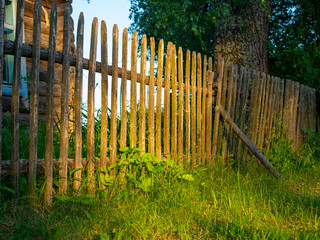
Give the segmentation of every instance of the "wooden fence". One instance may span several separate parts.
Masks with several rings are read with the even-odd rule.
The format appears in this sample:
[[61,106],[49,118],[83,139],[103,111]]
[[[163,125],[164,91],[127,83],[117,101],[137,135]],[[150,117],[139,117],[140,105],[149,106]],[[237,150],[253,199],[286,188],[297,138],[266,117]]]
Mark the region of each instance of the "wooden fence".
[[[154,38],[150,38],[150,75],[147,77],[147,38],[144,34],[141,41],[140,75],[137,73],[138,33],[133,31],[131,51],[131,70],[127,71],[128,45],[128,31],[124,28],[122,36],[122,67],[118,66],[119,31],[117,25],[113,26],[112,43],[112,66],[108,66],[107,31],[105,22],[101,21],[101,62],[96,61],[98,30],[98,21],[95,17],[92,24],[90,59],[83,58],[84,17],[80,14],[77,31],[76,48],[76,55],[70,55],[70,11],[65,9],[64,22],[63,52],[55,52],[57,17],[56,3],[52,4],[50,23],[49,49],[40,49],[41,0],[35,0],[33,45],[22,44],[24,0],[18,0],[16,37],[15,42],[7,41],[0,35],[0,63],[3,63],[3,54],[13,54],[15,58],[11,116],[12,121],[11,154],[10,169],[17,190],[19,171],[22,165],[28,164],[29,186],[32,193],[39,161],[37,160],[38,98],[39,61],[44,60],[48,62],[46,110],[46,149],[43,164],[46,180],[45,203],[52,204],[53,164],[57,164],[60,170],[59,195],[67,192],[68,165],[81,170],[74,172],[74,188],[78,190],[83,170],[87,171],[89,192],[95,192],[94,170],[98,168],[104,169],[117,161],[117,150],[126,146],[139,147],[155,155],[159,158],[168,157],[192,166],[203,164],[213,164],[218,156],[223,156],[225,160],[233,153],[237,159],[248,158],[248,152],[240,140],[233,135],[232,129],[221,121],[219,111],[214,111],[214,106],[222,106],[244,133],[260,148],[270,148],[270,140],[274,132],[271,130],[281,122],[285,123],[289,138],[294,140],[298,147],[304,141],[301,129],[307,127],[316,128],[315,90],[288,80],[283,80],[237,66],[220,58],[214,64],[212,58],[188,50],[184,53],[182,49],[169,42],[164,53],[164,41],[160,40],[156,51]],[[19,106],[20,63],[22,56],[32,58],[32,70],[30,102],[30,122],[29,161],[19,161],[19,126],[18,122]],[[54,64],[62,64],[60,136],[60,153],[58,161],[53,160],[53,94]],[[70,65],[76,68],[74,104],[75,159],[68,159],[69,85]],[[94,142],[94,113],[95,79],[96,73],[101,73],[101,143]],[[83,69],[88,69],[87,134],[87,157],[82,155],[82,95]],[[120,141],[118,146],[117,137],[118,78],[121,78],[121,109],[127,109],[127,81],[131,80],[130,95],[130,118],[125,110],[121,112]],[[95,144],[101,144],[99,164],[95,161]],[[110,130],[108,126],[108,104],[111,100],[111,115]],[[1,0],[1,18],[4,16],[3,8],[4,0]],[[108,75],[112,75],[112,85],[108,86]],[[0,82],[2,82],[2,64],[0,64]],[[0,32],[3,31],[3,18],[0,22]],[[111,86],[111,99],[108,99],[108,90]],[[87,168],[83,169],[84,156]],[[140,92],[139,105],[136,99]],[[150,87],[147,95],[145,86]],[[157,62],[154,61],[157,52]],[[110,132],[110,142],[107,136]]]

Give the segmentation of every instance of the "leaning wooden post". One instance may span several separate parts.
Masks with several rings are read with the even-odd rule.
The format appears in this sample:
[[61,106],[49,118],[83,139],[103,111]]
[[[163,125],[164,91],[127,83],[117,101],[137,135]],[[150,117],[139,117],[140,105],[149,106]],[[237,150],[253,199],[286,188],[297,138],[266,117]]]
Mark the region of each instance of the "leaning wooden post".
[[[19,98],[20,84],[21,62],[22,42],[23,38],[24,12],[25,0],[17,0],[17,11],[15,41],[14,60],[13,79],[11,105],[11,169],[12,173],[15,192],[17,198],[19,194]],[[0,63],[3,64],[3,62]]]
[[87,124],[87,159],[88,181],[88,189],[89,193],[94,194],[94,174],[95,164],[94,155],[95,151],[94,132],[94,125],[95,121],[94,116],[94,97],[95,81],[96,61],[97,45],[98,23],[98,19],[94,18],[92,23],[91,42],[90,51],[89,68],[88,85],[88,89]]
[[118,79],[118,26],[114,25],[113,29],[112,54],[112,79],[111,100],[111,116],[110,137],[110,164],[114,164],[116,162],[117,146],[117,101]]
[[162,152],[161,145],[161,134],[162,130],[161,126],[161,122],[162,106],[161,108],[162,100],[162,87],[163,67],[163,62],[164,46],[164,42],[162,38],[159,43],[158,52],[158,60],[157,79],[157,91],[156,110],[156,157],[160,159],[161,159]]
[[36,0],[34,7],[34,13],[33,36],[33,45],[32,68],[30,90],[30,124],[29,147],[29,172],[28,181],[29,193],[34,196],[34,184],[36,179],[37,165],[37,156],[38,134],[38,129],[39,95],[39,71],[40,65],[41,29],[41,0]]
[[[3,80],[4,64],[3,66],[4,58],[3,50],[4,46],[4,34],[0,34],[0,126],[2,126],[2,113],[3,109],[2,105],[3,89]],[[4,31],[4,16],[5,0],[0,0],[0,32],[3,33]],[[1,182],[1,168],[2,154],[1,147],[0,149],[0,184]],[[2,127],[0,127],[0,146],[2,146]]]
[[220,111],[220,114],[231,128],[246,145],[259,161],[272,173],[277,177],[281,177],[280,173],[273,166],[265,157],[263,154],[252,142],[238,127],[233,121],[230,116],[224,109],[221,105],[216,107],[216,111]]
[[83,77],[83,50],[84,28],[84,18],[83,13],[80,13],[77,30],[76,66],[75,85],[75,144],[75,151],[74,168],[77,169],[74,173],[74,180],[73,185],[74,189],[77,194],[81,186],[82,164],[82,99]]
[[47,73],[47,82],[46,105],[46,139],[45,162],[45,166],[46,188],[44,196],[44,202],[48,205],[52,205],[52,196],[53,174],[53,115],[54,109],[53,104],[54,100],[53,95],[55,66],[54,68],[55,60],[56,34],[57,24],[57,7],[56,3],[52,3],[51,13],[50,20],[49,46],[49,51]]

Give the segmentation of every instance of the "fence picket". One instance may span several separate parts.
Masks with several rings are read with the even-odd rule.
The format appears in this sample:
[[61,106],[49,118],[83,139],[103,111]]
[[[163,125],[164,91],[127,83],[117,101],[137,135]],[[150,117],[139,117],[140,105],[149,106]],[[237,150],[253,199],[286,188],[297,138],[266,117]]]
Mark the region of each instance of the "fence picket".
[[107,163],[108,134],[108,50],[107,31],[106,22],[102,20],[101,25],[101,136],[105,137],[101,137],[100,168],[101,170],[106,168],[110,163],[108,161]]
[[130,99],[130,146],[132,147],[136,147],[137,137],[137,94],[136,90],[137,86],[137,61],[138,41],[137,33],[138,32],[134,31],[132,37],[131,58],[131,85],[130,92],[131,90]]
[[172,90],[171,97],[171,117],[172,121],[171,126],[171,156],[174,158],[178,157],[177,156],[177,65],[176,50],[176,46],[174,45],[172,46],[171,67]]
[[121,79],[122,77],[121,84],[121,113],[120,111],[121,117],[120,138],[120,149],[126,147],[127,143],[127,100],[127,53],[128,33],[127,29],[126,27],[123,31],[122,46],[122,68],[121,73],[122,71]]
[[257,140],[257,146],[260,150],[261,149],[263,144],[264,138],[263,127],[265,116],[264,117],[265,105],[265,96],[266,91],[267,77],[265,73],[262,74],[261,85],[262,85],[261,88],[262,88],[260,106],[260,117],[258,121],[258,125]]
[[148,152],[154,154],[155,150],[154,141],[155,143],[154,137],[155,133],[154,132],[154,122],[155,118],[154,116],[155,112],[154,103],[154,95],[155,91],[154,86],[155,80],[154,71],[155,51],[155,40],[152,36],[152,38],[150,38],[150,72],[149,89],[148,110],[148,133],[149,131],[148,139]]
[[17,16],[15,38],[14,63],[13,75],[12,86],[11,113],[11,170],[13,178],[13,183],[16,197],[18,197],[19,187],[19,99],[20,83],[21,61],[23,33],[24,18],[23,20],[24,13],[25,1],[23,0],[17,0]]
[[33,35],[32,73],[31,74],[32,76],[30,84],[30,124],[29,147],[29,166],[28,181],[29,193],[34,196],[34,184],[36,179],[37,165],[38,126],[39,100],[39,71],[40,65],[41,29],[41,0],[36,0],[34,6],[34,12]]
[[73,186],[76,191],[80,190],[81,183],[82,169],[82,101],[83,79],[83,51],[84,29],[84,18],[83,13],[80,13],[77,30],[77,47],[76,64],[75,87],[75,153],[74,168],[79,170],[74,171],[74,179]]
[[88,187],[89,193],[94,193],[94,176],[95,162],[94,155],[95,151],[94,134],[94,125],[95,121],[94,116],[94,99],[95,79],[96,63],[97,43],[98,23],[98,19],[94,17],[92,24],[91,40],[90,53],[89,70],[88,83],[88,92],[87,115],[87,157],[88,179]]
[[196,158],[197,164],[202,164],[202,157],[201,152],[202,148],[201,131],[201,110],[202,90],[202,72],[201,59],[201,55],[199,52],[197,55],[197,91],[196,95],[197,99],[196,114],[196,123],[197,121],[196,128],[196,132],[197,144],[196,149],[197,147],[197,160]]
[[207,56],[205,55],[203,60],[203,64],[202,73],[203,74],[202,81],[203,81],[202,86],[202,100],[201,122],[201,160],[202,164],[205,164],[206,160],[206,134],[209,134],[205,132],[206,128],[206,115],[207,87]]
[[[217,67],[218,77],[218,86],[216,100],[215,106],[217,107],[221,105],[221,99],[223,83],[223,79],[224,79],[223,75],[225,67],[224,64],[224,60],[225,59],[222,58],[218,59]],[[218,154],[217,150],[218,152],[217,146],[218,140],[219,124],[220,112],[215,109],[214,118],[213,132],[212,143],[212,157],[216,157]]]
[[164,42],[162,38],[159,43],[158,52],[158,59],[157,80],[157,90],[156,111],[156,157],[160,159],[161,159],[162,151],[161,133],[162,133],[161,123],[162,107],[161,108],[162,100],[162,87],[163,67],[163,62],[164,46]]
[[211,152],[212,134],[212,112],[213,104],[212,106],[213,97],[213,93],[212,95],[213,90],[212,86],[214,77],[214,73],[212,70],[212,59],[213,58],[209,57],[208,70],[208,86],[207,84],[208,93],[206,107],[206,127],[205,131],[206,143],[205,149],[206,153],[206,160],[208,164],[211,164]]
[[52,205],[52,197],[53,175],[53,110],[54,112],[53,103],[54,102],[53,95],[54,82],[55,72],[55,56],[56,40],[57,18],[57,7],[56,3],[52,3],[52,6],[50,16],[50,22],[49,45],[49,51],[47,71],[47,81],[46,104],[46,139],[45,160],[44,167],[46,182],[46,187],[44,195],[44,201],[46,205]]
[[181,160],[181,159],[183,156],[183,118],[184,104],[183,97],[184,99],[183,82],[183,52],[181,47],[179,47],[178,52],[178,80],[179,84],[178,107],[179,112],[178,113],[178,152],[179,162],[182,163]]
[[145,133],[146,125],[145,127],[146,119],[146,115],[145,117],[146,109],[146,88],[145,84],[146,76],[146,64],[147,44],[147,40],[146,35],[143,35],[141,43],[141,61],[140,88],[140,99],[139,120],[139,147],[144,150],[145,150]]
[[118,79],[118,26],[115,24],[113,28],[112,53],[112,76],[111,97],[111,114],[110,135],[110,164],[114,164],[116,162],[117,146],[117,101]]
[[196,163],[196,113],[197,115],[196,110],[196,52],[193,51],[192,54],[191,73],[191,155],[192,165],[193,167]]
[[69,101],[69,91],[70,69],[70,13],[70,9],[66,7],[64,14],[63,40],[63,55],[62,72],[61,95],[61,115],[60,138],[60,166],[59,177],[60,175],[59,184],[59,192],[62,196],[66,193],[67,189],[67,174],[68,168],[67,168],[69,140],[68,137],[68,121],[69,105],[68,107]]
[[167,46],[167,50],[165,66],[165,78],[164,83],[165,81],[164,98],[164,155],[167,157],[171,156],[170,155],[170,82],[171,62],[171,56],[172,52],[171,47],[172,49],[172,44],[170,41]]
[[186,124],[185,143],[185,147],[186,161],[189,166],[190,162],[190,133],[191,129],[190,122],[190,56],[191,58],[190,50],[187,50],[186,56],[185,79],[186,92],[185,97],[185,118]]

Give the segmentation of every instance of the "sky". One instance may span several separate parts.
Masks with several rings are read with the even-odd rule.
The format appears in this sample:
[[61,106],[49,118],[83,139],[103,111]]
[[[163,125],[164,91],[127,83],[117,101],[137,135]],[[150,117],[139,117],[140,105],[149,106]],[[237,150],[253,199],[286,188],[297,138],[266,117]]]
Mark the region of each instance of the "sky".
[[[84,57],[89,58],[90,47],[91,29],[92,22],[94,17],[98,17],[99,25],[97,59],[100,62],[101,57],[100,52],[100,33],[101,21],[103,20],[107,23],[108,45],[108,58],[109,65],[112,65],[112,44],[111,46],[112,38],[112,29],[115,23],[117,24],[119,31],[119,51],[118,55],[119,63],[118,65],[121,66],[121,60],[122,32],[124,28],[129,28],[131,22],[129,19],[130,0],[91,0],[89,4],[86,0],[73,0],[72,7],[73,9],[72,16],[74,23],[74,28],[75,40],[76,38],[77,27],[79,15],[83,11],[85,24],[84,33]],[[96,83],[98,84],[95,91],[95,108],[98,109],[101,107],[101,81],[100,74],[96,74]],[[87,102],[87,81],[88,71],[85,70],[83,80],[83,102]],[[131,40],[131,36],[129,33],[128,52],[128,71],[130,68]],[[110,95],[111,91],[111,76],[109,76],[109,81],[108,88],[109,92],[108,101],[108,105],[111,106],[111,99]],[[118,84],[118,112],[120,109],[120,78]],[[128,93],[130,89],[130,81],[128,81],[127,89]],[[138,67],[139,65],[139,59],[138,61]]]

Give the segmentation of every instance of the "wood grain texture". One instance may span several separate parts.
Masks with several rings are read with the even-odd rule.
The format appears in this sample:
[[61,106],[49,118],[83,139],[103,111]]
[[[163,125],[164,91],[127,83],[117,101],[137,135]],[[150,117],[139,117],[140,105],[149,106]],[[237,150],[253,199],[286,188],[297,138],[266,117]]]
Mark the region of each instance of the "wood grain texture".
[[212,58],[210,57],[208,62],[208,83],[207,87],[208,91],[206,107],[206,127],[205,131],[206,143],[205,149],[207,162],[210,166],[212,163],[211,155],[212,133],[212,113],[213,103],[212,94],[213,90],[212,85],[214,78],[214,73],[212,70]]
[[107,156],[108,144],[108,48],[107,29],[106,22],[102,20],[101,25],[101,137],[101,146],[100,159],[101,157],[100,166],[100,170],[104,169],[108,167],[110,163],[109,164]]
[[83,52],[84,30],[84,17],[83,13],[80,13],[78,22],[77,33],[76,53],[77,53],[76,65],[75,86],[75,144],[75,156],[74,163],[75,169],[80,169],[74,172],[74,179],[73,186],[76,192],[80,190],[81,182],[82,170],[81,172],[82,165],[81,161],[82,157],[82,101],[83,79]]
[[207,88],[207,56],[205,55],[203,59],[202,75],[202,87],[201,112],[201,160],[202,164],[206,164],[206,116]]
[[162,121],[161,116],[162,118],[162,88],[163,66],[164,43],[163,39],[162,38],[159,43],[158,50],[158,59],[157,80],[157,90],[156,111],[156,157],[160,159],[161,159],[162,155],[162,143],[161,139],[162,135]]
[[41,20],[41,0],[35,0],[34,9],[33,37],[33,49],[32,66],[30,86],[30,124],[29,147],[29,164],[28,183],[29,193],[34,196],[34,186],[36,178],[37,167],[36,163],[37,157],[38,135],[38,125],[39,103],[39,84],[40,48]]

